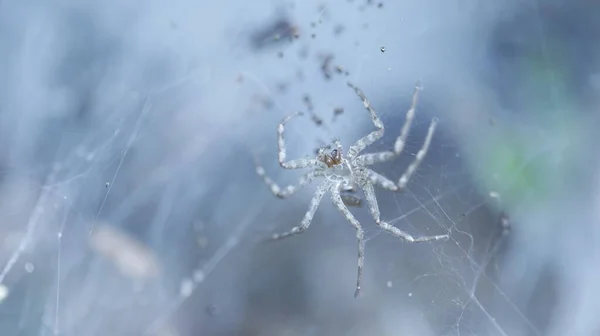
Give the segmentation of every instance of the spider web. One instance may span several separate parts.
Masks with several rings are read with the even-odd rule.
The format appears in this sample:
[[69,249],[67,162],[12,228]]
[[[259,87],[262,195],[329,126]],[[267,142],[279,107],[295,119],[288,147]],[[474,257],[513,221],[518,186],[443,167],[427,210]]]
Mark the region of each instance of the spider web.
[[[596,279],[589,266],[597,262],[596,233],[598,185],[589,182],[597,163],[593,160],[564,169],[564,162],[579,163],[593,139],[596,117],[552,117],[533,127],[531,117],[497,113],[485,80],[479,77],[486,63],[477,57],[483,31],[520,8],[511,4],[489,7],[470,0],[458,3],[347,1],[320,3],[310,1],[282,3],[274,13],[272,3],[241,1],[223,6],[214,3],[194,4],[181,0],[167,7],[153,1],[138,9],[120,1],[85,5],[70,3],[51,9],[45,2],[22,4],[4,1],[0,6],[0,71],[6,77],[0,84],[0,281],[1,335],[538,335],[591,334],[600,330],[594,314],[597,303],[584,297],[598,292],[597,286],[581,279]],[[254,172],[254,155],[280,185],[296,182],[299,172],[281,170],[277,164],[276,125],[283,116],[301,109],[308,117],[292,121],[286,131],[289,158],[312,156],[316,148],[338,137],[346,148],[374,128],[357,97],[345,84],[349,81],[362,88],[386,126],[386,135],[366,151],[389,150],[398,134],[417,79],[425,83],[406,148],[398,160],[373,167],[378,172],[396,181],[421,147],[431,117],[441,118],[427,157],[402,194],[376,190],[383,219],[415,236],[450,233],[450,241],[414,244],[401,241],[378,229],[365,206],[350,208],[368,235],[362,295],[354,299],[357,251],[354,230],[325,197],[305,234],[277,242],[264,242],[268,235],[295,227],[306,212],[315,184],[284,201],[275,198]],[[518,187],[531,181],[550,196],[557,190],[568,196],[529,197]],[[506,161],[517,166],[522,175],[502,179]],[[567,222],[588,235],[553,232]],[[551,99],[559,106],[561,87],[552,86]],[[568,185],[558,183],[562,175],[582,177]],[[587,201],[568,199],[584,193]],[[512,142],[519,150],[504,151]],[[551,40],[542,28],[542,41]]]

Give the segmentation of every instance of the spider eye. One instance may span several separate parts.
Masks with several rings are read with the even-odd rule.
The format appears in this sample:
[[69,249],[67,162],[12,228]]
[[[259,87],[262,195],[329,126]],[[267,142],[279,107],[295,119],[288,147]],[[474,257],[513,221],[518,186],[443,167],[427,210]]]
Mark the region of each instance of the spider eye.
[[331,152],[331,156],[335,158],[336,157],[340,154],[339,153],[337,149],[335,149]]

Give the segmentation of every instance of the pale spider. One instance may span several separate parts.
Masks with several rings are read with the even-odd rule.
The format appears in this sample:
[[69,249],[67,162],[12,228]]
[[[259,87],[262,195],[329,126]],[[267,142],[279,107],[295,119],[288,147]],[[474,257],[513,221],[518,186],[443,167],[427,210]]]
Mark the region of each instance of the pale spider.
[[308,228],[323,197],[328,190],[331,194],[331,198],[334,204],[355,229],[358,243],[358,266],[356,288],[354,296],[358,296],[361,286],[364,262],[364,251],[365,247],[364,232],[359,222],[347,208],[346,204],[351,205],[343,199],[341,192],[351,190],[356,186],[363,190],[370,212],[376,224],[382,229],[401,239],[414,243],[449,239],[449,234],[431,236],[415,237],[381,220],[379,208],[374,189],[374,184],[391,191],[402,191],[426,155],[438,122],[436,118],[432,119],[427,132],[424,143],[413,161],[396,183],[366,167],[374,164],[389,161],[402,153],[415,113],[420,85],[416,86],[413,94],[411,108],[406,112],[405,122],[395,143],[393,151],[389,151],[359,155],[364,149],[382,137],[384,133],[384,126],[362,91],[352,84],[347,83],[359,97],[370,114],[374,125],[377,129],[359,140],[349,148],[347,155],[343,155],[341,143],[338,139],[333,141],[334,148],[330,153],[326,153],[326,147],[322,147],[314,159],[308,158],[286,161],[286,151],[284,137],[284,126],[290,119],[303,114],[299,112],[288,116],[279,123],[277,131],[278,135],[278,160],[281,167],[287,169],[313,168],[313,170],[302,176],[297,184],[281,188],[271,179],[266,174],[264,168],[257,163],[256,172],[270,188],[273,194],[280,198],[286,198],[318,177],[322,177],[323,181],[319,184],[301,224],[284,233],[275,234],[270,238],[276,240],[302,233]]

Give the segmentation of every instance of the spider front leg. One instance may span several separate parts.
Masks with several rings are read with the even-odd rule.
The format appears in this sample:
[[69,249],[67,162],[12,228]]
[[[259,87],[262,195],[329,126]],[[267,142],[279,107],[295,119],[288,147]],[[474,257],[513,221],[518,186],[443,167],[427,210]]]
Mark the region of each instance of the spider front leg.
[[[359,164],[366,165],[372,165],[378,163],[382,163],[390,160],[401,154],[405,148],[406,140],[409,134],[412,123],[414,119],[418,99],[418,95],[421,89],[420,83],[417,83],[413,93],[411,105],[405,116],[405,121],[401,129],[400,134],[396,140],[393,151],[386,151],[382,152],[365,154],[358,157],[356,159]],[[436,126],[437,120],[433,119],[430,125],[430,129]]]
[[[397,190],[393,191],[400,191],[404,189],[426,156],[428,152],[431,142],[437,126],[438,121],[435,117],[431,122],[424,142],[421,148],[417,153],[414,160],[407,168],[403,174],[399,179],[397,186]],[[382,152],[380,153],[367,154],[359,156],[355,160],[356,164],[365,166],[387,161],[397,155],[393,152]],[[387,189],[392,190],[392,189],[385,187]]]
[[374,125],[377,129],[366,136],[358,140],[354,145],[349,148],[348,155],[349,158],[353,158],[357,155],[368,146],[372,144],[383,136],[384,132],[384,125],[378,117],[375,111],[372,107],[370,103],[363,92],[357,87],[351,83],[348,83],[348,86],[350,86],[360,98],[363,102],[364,107],[369,111],[370,115]]
[[323,171],[316,171],[310,172],[305,174],[301,177],[296,185],[289,185],[286,187],[282,188],[275,183],[271,178],[266,175],[264,168],[257,163],[256,166],[256,173],[262,178],[264,182],[269,188],[274,195],[280,198],[286,198],[292,195],[299,190],[305,186],[309,184],[317,177],[323,175]]
[[423,160],[427,154],[434,134],[437,126],[438,120],[437,118],[433,118],[431,122],[424,142],[422,147],[417,153],[413,162],[409,165],[407,169],[404,173],[400,178],[398,183],[398,187],[401,191],[404,189],[412,176],[420,165]]
[[360,291],[363,274],[364,260],[365,243],[364,236],[364,232],[359,222],[353,215],[345,205],[343,201],[338,188],[333,188],[331,192],[331,197],[334,204],[344,216],[356,230],[356,235],[358,247],[358,260],[357,277],[356,288],[354,296],[357,297]]
[[396,140],[394,147],[394,152],[397,156],[402,152],[405,146],[406,140],[410,131],[411,126],[414,119],[417,103],[418,103],[419,93],[421,90],[421,83],[417,82],[414,89],[411,102],[411,105],[405,116],[405,121],[401,129],[400,134]]
[[310,159],[306,158],[286,161],[286,149],[284,137],[284,132],[285,124],[290,120],[298,116],[303,115],[303,112],[297,112],[284,118],[278,125],[277,131],[278,135],[278,160],[281,167],[287,169],[297,169],[315,166],[322,164],[318,160],[314,159]]
[[321,201],[329,186],[327,182],[323,182],[317,189],[310,203],[309,208],[304,217],[300,225],[294,227],[289,231],[282,233],[278,234],[276,233],[272,235],[271,239],[276,240],[299,234],[305,232],[308,228]]
[[370,212],[374,219],[376,224],[381,228],[387,231],[396,237],[400,238],[412,243],[426,242],[430,241],[441,240],[445,240],[449,239],[449,234],[429,236],[414,237],[411,235],[380,219],[380,213],[373,185],[369,183],[363,186],[362,185]]

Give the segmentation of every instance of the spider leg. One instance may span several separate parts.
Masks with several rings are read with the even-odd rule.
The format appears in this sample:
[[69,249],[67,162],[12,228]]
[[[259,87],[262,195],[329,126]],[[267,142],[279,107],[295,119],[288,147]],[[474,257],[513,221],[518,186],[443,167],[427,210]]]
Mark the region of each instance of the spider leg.
[[278,135],[278,160],[281,167],[287,169],[297,169],[309,167],[319,165],[320,163],[318,160],[305,158],[287,161],[286,160],[286,149],[284,135],[284,127],[287,122],[292,119],[303,114],[302,112],[297,112],[284,118],[278,125],[277,131]]
[[[367,166],[375,164],[389,161],[393,159],[397,156],[401,154],[404,145],[403,144],[400,148],[399,152],[388,151],[373,153],[364,154],[356,157],[355,161],[357,165]],[[425,141],[422,147],[427,151],[431,141],[431,139],[437,127],[438,120],[435,117],[431,122],[429,127]]]
[[331,191],[331,197],[334,204],[355,229],[358,247],[358,260],[357,277],[356,288],[354,296],[357,297],[360,291],[363,274],[365,242],[364,237],[364,232],[359,222],[344,204],[338,188],[333,188]]
[[364,137],[358,140],[354,145],[349,148],[348,155],[349,158],[353,158],[357,155],[368,146],[372,144],[383,136],[384,132],[384,126],[373,108],[363,92],[357,87],[351,83],[348,84],[362,100],[364,106],[369,112],[374,125],[377,129]]
[[409,134],[412,123],[414,119],[416,108],[418,101],[419,93],[421,89],[421,84],[418,82],[413,92],[411,106],[406,112],[405,121],[401,129],[400,135],[398,137],[395,142],[393,151],[387,151],[362,155],[357,158],[358,162],[364,165],[370,165],[385,162],[390,160],[401,154],[405,147],[406,141]]
[[433,118],[431,122],[425,139],[421,148],[417,153],[414,160],[408,167],[404,173],[400,178],[398,184],[399,190],[403,190],[406,186],[408,182],[419,166],[425,157],[429,149],[438,122],[437,118]]
[[398,155],[392,151],[385,151],[383,152],[371,153],[360,155],[356,157],[355,161],[357,165],[366,166],[389,161],[395,158]]
[[262,178],[265,183],[269,188],[274,195],[280,198],[286,198],[292,195],[303,187],[311,183],[317,176],[322,176],[323,172],[321,171],[314,171],[304,174],[299,180],[297,184],[293,185],[289,185],[286,187],[282,188],[275,183],[266,173],[263,167],[257,164],[256,167],[256,173]]
[[381,228],[387,231],[396,237],[407,241],[413,243],[425,242],[439,240],[445,240],[449,239],[449,234],[428,236],[414,237],[411,235],[380,219],[380,213],[373,185],[371,184],[365,184],[363,188],[370,212],[374,219],[376,224]]
[[310,203],[309,208],[304,217],[300,225],[292,228],[291,230],[283,233],[276,233],[272,235],[271,240],[277,240],[302,233],[307,230],[321,201],[322,198],[328,189],[329,185],[327,182],[323,182],[317,189]]
[[398,191],[399,189],[394,182],[390,180],[384,176],[372,170],[365,168],[366,174],[367,174],[369,179],[372,184],[377,185],[383,188],[384,189],[392,191]]
[[405,146],[406,140],[410,131],[411,126],[414,119],[416,107],[418,102],[419,94],[421,87],[421,83],[417,82],[414,89],[410,109],[406,112],[405,121],[401,129],[400,134],[396,140],[394,147],[394,152],[397,156],[402,152]]

